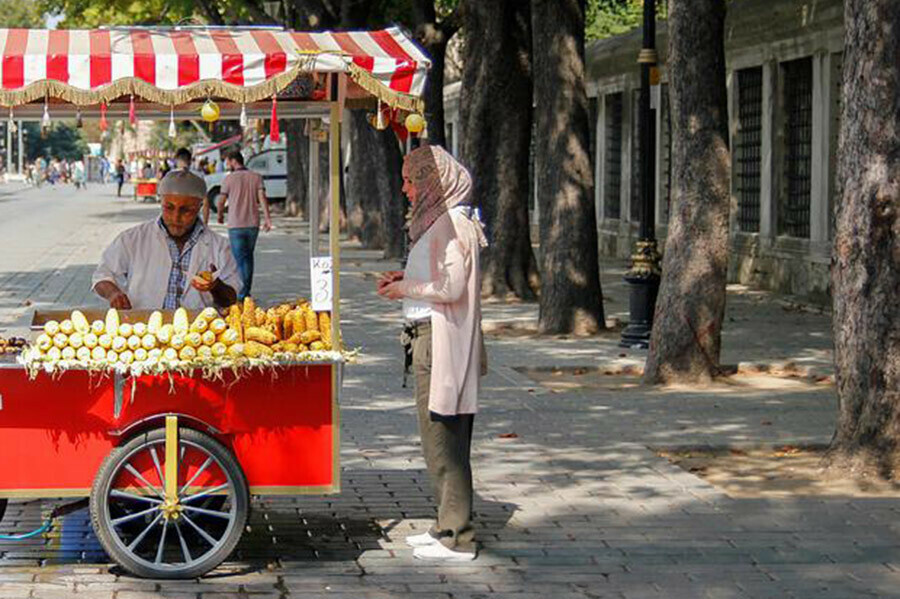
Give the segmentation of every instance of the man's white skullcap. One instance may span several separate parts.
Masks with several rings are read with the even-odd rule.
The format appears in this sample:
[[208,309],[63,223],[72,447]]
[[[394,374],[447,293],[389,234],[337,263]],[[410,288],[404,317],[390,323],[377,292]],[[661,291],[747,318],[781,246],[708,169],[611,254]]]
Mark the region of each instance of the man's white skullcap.
[[159,184],[158,193],[162,196],[172,194],[177,195],[190,196],[202,199],[206,197],[206,185],[203,179],[196,175],[184,169],[174,169],[165,175]]

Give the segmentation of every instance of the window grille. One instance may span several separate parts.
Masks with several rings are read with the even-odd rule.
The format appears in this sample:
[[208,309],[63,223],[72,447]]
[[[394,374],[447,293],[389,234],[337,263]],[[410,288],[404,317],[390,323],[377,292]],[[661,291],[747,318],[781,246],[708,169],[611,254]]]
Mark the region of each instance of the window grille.
[[738,92],[738,132],[735,142],[735,164],[736,192],[738,204],[737,224],[741,232],[759,232],[760,226],[761,153],[762,115],[762,66],[740,70],[737,74]]
[[604,218],[609,219],[620,219],[621,187],[621,179],[623,100],[622,93],[606,94],[605,101],[605,140],[606,146],[604,172]]
[[783,171],[784,175],[784,186],[778,213],[779,234],[808,239],[810,233],[811,165],[812,91],[812,62],[810,58],[806,58],[789,62],[783,64],[784,86],[784,124],[785,154]]
[[672,177],[672,129],[671,122],[669,88],[668,84],[662,84],[660,89],[661,127],[661,140],[662,150],[661,154],[662,166],[661,172],[662,180],[662,194],[663,202],[661,207],[660,222],[665,223],[669,222],[671,199]]
[[831,192],[828,207],[828,229],[829,239],[833,239],[835,228],[835,208],[840,200],[837,172],[837,155],[839,134],[841,125],[841,106],[843,53],[834,53],[832,61],[832,106],[833,114],[830,135],[829,170],[831,181]]

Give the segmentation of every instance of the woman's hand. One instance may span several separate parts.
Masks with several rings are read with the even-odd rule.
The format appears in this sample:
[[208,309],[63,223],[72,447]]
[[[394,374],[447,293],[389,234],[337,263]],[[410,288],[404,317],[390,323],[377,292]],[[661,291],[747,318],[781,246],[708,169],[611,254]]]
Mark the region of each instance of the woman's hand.
[[403,271],[389,271],[382,273],[380,277],[377,282],[377,289],[380,290],[385,286],[393,282],[399,281],[403,279],[404,275]]
[[392,281],[378,288],[377,294],[385,298],[392,300],[401,300],[404,296],[401,290],[400,281]]

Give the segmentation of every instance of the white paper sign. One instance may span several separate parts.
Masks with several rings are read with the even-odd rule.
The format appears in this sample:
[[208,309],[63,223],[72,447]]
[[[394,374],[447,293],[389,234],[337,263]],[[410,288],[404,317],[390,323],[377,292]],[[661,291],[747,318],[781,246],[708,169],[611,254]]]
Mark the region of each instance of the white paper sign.
[[317,312],[324,311],[330,311],[332,307],[333,284],[332,271],[332,257],[315,257],[311,258],[311,297],[312,309]]

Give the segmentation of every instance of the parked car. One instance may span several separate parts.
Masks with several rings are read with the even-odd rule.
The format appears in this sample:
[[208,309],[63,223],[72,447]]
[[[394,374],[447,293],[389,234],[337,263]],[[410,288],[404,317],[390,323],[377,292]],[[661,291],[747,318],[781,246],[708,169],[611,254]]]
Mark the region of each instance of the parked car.
[[[246,160],[246,168],[262,175],[267,198],[271,201],[284,201],[287,194],[287,172],[286,149],[277,148],[263,151]],[[216,172],[205,176],[207,195],[213,211],[216,211],[216,202],[221,190],[221,185],[229,172]]]

